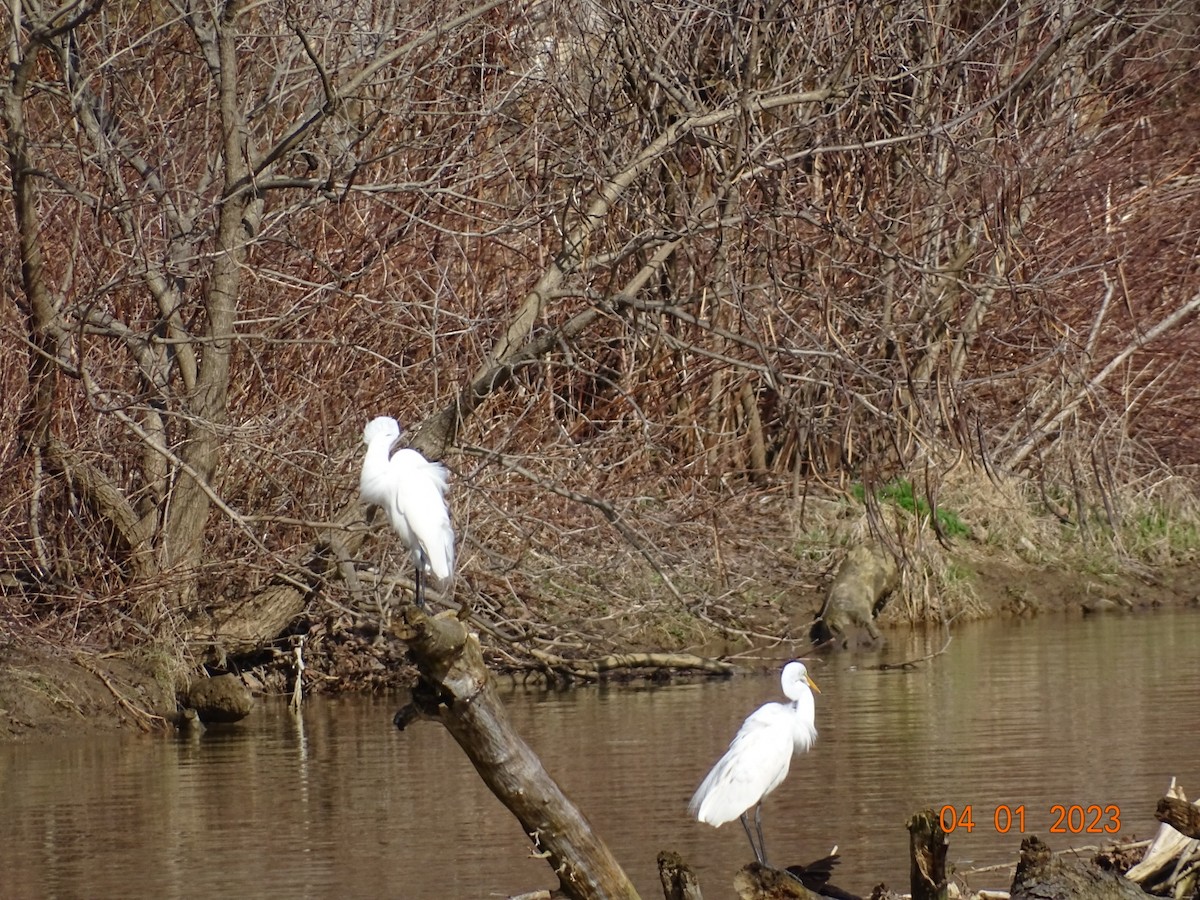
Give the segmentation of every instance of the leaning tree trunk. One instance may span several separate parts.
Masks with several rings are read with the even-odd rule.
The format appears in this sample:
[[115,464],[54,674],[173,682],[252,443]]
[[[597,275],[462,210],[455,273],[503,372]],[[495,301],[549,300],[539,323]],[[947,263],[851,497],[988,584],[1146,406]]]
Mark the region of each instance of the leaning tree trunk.
[[[411,605],[405,613],[412,634],[405,635],[422,677],[421,686],[414,694],[414,706],[440,720],[465,752],[488,787],[515,816],[558,877],[562,894],[576,900],[602,900],[606,898],[637,898],[637,892],[608,848],[595,834],[580,810],[567,798],[511,724],[483,660],[477,636],[468,633],[461,621],[443,614],[433,619]],[[396,721],[402,728],[407,719],[402,710]]]

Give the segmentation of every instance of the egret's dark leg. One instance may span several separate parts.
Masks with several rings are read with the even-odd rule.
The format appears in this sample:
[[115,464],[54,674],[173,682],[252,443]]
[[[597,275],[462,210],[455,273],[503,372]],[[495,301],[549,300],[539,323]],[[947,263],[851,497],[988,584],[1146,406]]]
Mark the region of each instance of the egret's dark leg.
[[755,842],[754,836],[751,830],[746,813],[741,813],[740,820],[746,833],[748,839],[757,861],[761,864],[765,864],[763,856]]
[[758,858],[759,862],[764,866],[768,866],[765,848],[765,841],[763,835],[761,817],[761,802],[756,805],[755,814],[755,822],[760,851]]
[[415,571],[415,601],[418,607],[423,610],[427,609],[424,597],[422,578],[422,568],[419,564]]

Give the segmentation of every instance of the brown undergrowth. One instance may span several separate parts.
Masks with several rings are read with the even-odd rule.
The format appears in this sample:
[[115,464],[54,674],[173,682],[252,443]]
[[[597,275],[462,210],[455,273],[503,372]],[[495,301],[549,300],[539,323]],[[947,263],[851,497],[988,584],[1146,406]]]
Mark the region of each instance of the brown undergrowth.
[[[853,489],[800,498],[783,488],[730,494],[703,516],[655,531],[643,527],[641,548],[602,539],[605,530],[578,529],[571,562],[528,551],[504,572],[472,564],[457,586],[455,598],[471,598],[473,625],[480,632],[493,668],[521,676],[561,680],[566,669],[554,660],[587,660],[612,652],[683,650],[728,658],[751,669],[769,658],[806,652],[808,628],[846,547],[876,534],[904,559],[902,587],[880,616],[884,629],[935,623],[960,624],[973,618],[1051,615],[1133,614],[1200,603],[1200,536],[1194,493],[1184,479],[1148,481],[1111,498],[1108,509],[1121,512],[1121,527],[1113,531],[1103,504],[1087,511],[1086,525],[1042,503],[1030,487],[990,480],[968,470],[949,476],[938,508],[905,509],[904,493],[880,491],[871,509]],[[10,629],[0,647],[0,739],[51,736],[88,728],[164,728],[163,715],[174,711],[173,683],[181,678],[178,647],[118,654],[82,646],[70,653],[36,637],[17,638]],[[302,647],[306,692],[386,691],[412,682],[404,645],[388,628],[389,604],[356,608],[319,603],[278,650],[242,660],[247,680],[261,692],[286,693],[294,677],[292,646]],[[468,553],[480,553],[476,536],[467,534]],[[941,519],[942,541],[929,523]]]

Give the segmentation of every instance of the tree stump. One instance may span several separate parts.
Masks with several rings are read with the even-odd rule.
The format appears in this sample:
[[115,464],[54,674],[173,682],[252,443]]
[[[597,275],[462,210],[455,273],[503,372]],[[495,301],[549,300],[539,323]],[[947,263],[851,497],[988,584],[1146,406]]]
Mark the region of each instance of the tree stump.
[[1020,858],[1011,887],[1010,900],[1073,900],[1086,897],[1090,900],[1145,900],[1146,895],[1136,884],[1117,874],[1105,871],[1092,863],[1052,854],[1049,848],[1037,836],[1031,835],[1022,841]]
[[947,900],[948,886],[945,870],[948,842],[939,817],[932,809],[926,809],[912,816],[907,824],[910,835],[910,887],[912,900]]
[[665,900],[703,900],[696,876],[678,853],[667,851],[658,853],[658,869]]

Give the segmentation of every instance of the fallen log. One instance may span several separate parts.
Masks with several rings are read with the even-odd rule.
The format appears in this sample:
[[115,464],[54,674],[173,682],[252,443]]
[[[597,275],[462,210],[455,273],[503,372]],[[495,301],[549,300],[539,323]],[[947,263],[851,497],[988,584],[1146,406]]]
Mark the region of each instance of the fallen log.
[[[424,715],[437,718],[463,749],[485,783],[516,818],[559,879],[558,895],[576,900],[637,899],[637,892],[613,855],[543,767],[541,761],[512,726],[482,656],[478,637],[468,632],[461,621],[448,614],[431,617],[414,605],[405,608],[406,640],[421,677],[412,702]],[[415,717],[411,710],[401,710],[395,719],[401,727]]]
[[535,648],[526,648],[529,655],[548,671],[568,682],[576,680],[594,682],[613,672],[631,672],[635,670],[653,670],[656,675],[676,671],[697,671],[726,676],[734,674],[738,669],[732,663],[687,653],[661,653],[649,652],[612,654],[596,659],[570,659]]
[[875,624],[875,619],[899,583],[899,570],[895,557],[887,550],[872,541],[852,548],[841,564],[822,608],[810,627],[810,639],[816,644],[835,644],[841,647],[875,644],[880,640],[880,633]]

